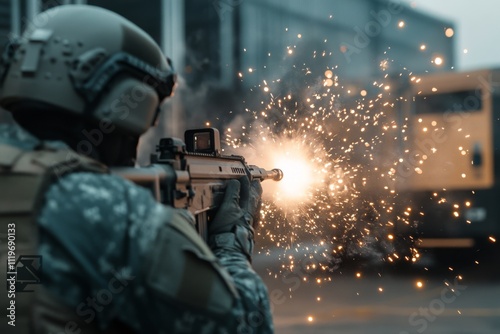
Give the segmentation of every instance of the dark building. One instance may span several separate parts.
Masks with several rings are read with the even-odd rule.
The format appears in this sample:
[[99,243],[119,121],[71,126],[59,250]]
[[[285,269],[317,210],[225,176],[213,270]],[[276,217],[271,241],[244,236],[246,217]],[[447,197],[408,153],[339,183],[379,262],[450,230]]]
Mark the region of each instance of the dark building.
[[[454,49],[453,24],[419,12],[397,1],[379,0],[315,0],[306,2],[299,0],[147,0],[35,0],[17,1],[0,0],[0,26],[3,42],[10,36],[16,35],[28,24],[32,24],[34,14],[53,5],[86,3],[107,8],[128,18],[148,32],[162,47],[166,55],[172,58],[178,72],[190,88],[203,87],[210,101],[204,101],[205,114],[211,116],[220,108],[231,109],[241,93],[265,80],[284,78],[291,70],[305,68],[314,74],[323,74],[326,69],[334,69],[334,75],[345,81],[355,82],[361,85],[385,74],[396,76],[404,68],[415,73],[431,72],[448,70],[454,66]],[[186,114],[194,117],[198,113],[188,105]]]
[[[181,73],[194,83],[204,80],[217,80],[227,85],[238,81],[236,73],[253,69],[278,67],[289,50],[308,44],[311,52],[332,54],[329,65],[338,65],[338,74],[350,78],[371,76],[376,78],[380,62],[388,58],[398,65],[407,67],[416,73],[450,68],[454,65],[453,44],[453,24],[416,11],[396,1],[380,0],[358,0],[346,1],[314,0],[306,4],[299,0],[280,1],[276,0],[150,0],[146,1],[134,0],[28,0],[24,1],[0,0],[0,26],[4,42],[7,36],[17,35],[38,11],[57,5],[85,3],[104,7],[127,17],[149,33],[182,68],[178,66]],[[439,56],[444,64],[438,65],[431,61]]]

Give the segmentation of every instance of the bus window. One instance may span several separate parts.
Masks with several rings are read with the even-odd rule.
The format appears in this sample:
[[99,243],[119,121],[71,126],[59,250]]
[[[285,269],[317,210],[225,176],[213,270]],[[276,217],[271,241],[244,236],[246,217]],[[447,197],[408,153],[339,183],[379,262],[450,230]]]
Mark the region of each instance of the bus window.
[[438,114],[448,112],[467,112],[480,111],[482,108],[482,95],[481,90],[466,90],[462,91],[458,91],[447,93],[420,95],[416,97],[415,114]]

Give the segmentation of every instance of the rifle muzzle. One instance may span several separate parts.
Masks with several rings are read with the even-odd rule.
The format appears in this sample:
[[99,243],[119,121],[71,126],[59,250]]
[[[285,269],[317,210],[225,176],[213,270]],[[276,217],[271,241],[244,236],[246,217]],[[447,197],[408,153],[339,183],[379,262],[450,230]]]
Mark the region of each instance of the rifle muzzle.
[[270,171],[267,171],[268,175],[268,179],[269,178],[275,181],[279,181],[282,180],[283,176],[283,171],[280,169],[275,168]]
[[283,173],[281,169],[277,169],[277,168],[271,170],[267,170],[263,168],[258,167],[254,165],[250,165],[249,168],[252,179],[258,179],[262,181],[266,180],[271,179],[275,181],[280,181],[283,177]]

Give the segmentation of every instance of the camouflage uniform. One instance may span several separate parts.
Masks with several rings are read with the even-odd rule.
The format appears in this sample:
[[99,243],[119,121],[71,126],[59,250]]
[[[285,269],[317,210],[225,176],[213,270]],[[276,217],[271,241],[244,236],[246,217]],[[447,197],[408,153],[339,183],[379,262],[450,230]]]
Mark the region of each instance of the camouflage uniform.
[[[72,310],[78,319],[84,323],[96,324],[103,330],[116,320],[140,332],[156,333],[272,333],[273,328],[266,288],[258,275],[254,272],[245,256],[241,253],[225,249],[216,250],[215,255],[230,276],[239,296],[230,314],[219,317],[210,316],[202,311],[196,312],[166,299],[147,284],[143,265],[154,256],[152,246],[161,228],[169,223],[169,218],[175,210],[157,203],[148,191],[114,175],[78,172],[66,175],[50,186],[45,195],[45,201],[38,217],[39,235],[39,253],[43,258],[43,286]],[[0,124],[0,143],[12,145],[30,151],[40,144],[39,140],[17,126]],[[51,146],[63,146],[62,142],[47,142]],[[175,271],[175,266],[167,269]]]

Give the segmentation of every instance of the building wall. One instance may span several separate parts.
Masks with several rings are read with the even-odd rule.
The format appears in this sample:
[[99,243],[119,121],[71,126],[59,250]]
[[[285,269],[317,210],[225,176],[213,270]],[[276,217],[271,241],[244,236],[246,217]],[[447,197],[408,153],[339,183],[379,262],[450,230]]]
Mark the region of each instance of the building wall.
[[[166,44],[166,37],[176,35],[173,41],[183,51],[179,53],[175,47],[164,48],[176,61],[178,71],[183,74],[191,85],[206,81],[218,81],[227,87],[234,87],[239,81],[236,74],[250,69],[271,69],[278,74],[287,70],[291,60],[287,49],[292,47],[297,65],[308,58],[314,50],[319,56],[325,51],[327,55],[323,61],[316,61],[317,67],[338,66],[337,74],[346,78],[375,77],[380,74],[380,63],[385,59],[389,59],[392,66],[385,72],[396,73],[405,67],[417,73],[449,69],[454,65],[453,46],[454,38],[445,37],[444,30],[454,24],[415,11],[406,6],[384,0],[356,0],[344,1],[316,0],[305,2],[301,0],[184,0],[150,0],[146,2],[138,0],[42,0],[28,0],[20,2],[20,24],[21,30],[36,7],[41,9],[55,4],[84,3],[101,6],[121,14],[137,24],[146,31],[160,44]],[[0,0],[0,28],[4,42],[10,30],[10,0]],[[258,75],[246,77],[244,85],[252,86],[258,82]],[[430,61],[439,55],[446,61],[440,68]],[[398,27],[399,21],[404,21],[405,28]],[[419,50],[422,44],[426,45],[426,51]],[[177,26],[167,25],[175,19]],[[167,6],[180,2],[178,7]]]
[[[448,69],[454,64],[453,49],[453,39],[445,36],[445,28],[452,27],[451,23],[436,19],[414,11],[408,7],[381,0],[362,0],[340,1],[317,0],[306,2],[299,0],[244,0],[239,7],[240,27],[239,47],[241,60],[241,70],[247,73],[249,68],[260,70],[272,68],[279,72],[288,70],[281,65],[289,66],[289,59],[295,57],[294,65],[302,66],[305,61],[306,66],[331,67],[338,66],[337,74],[345,78],[378,77],[381,72],[381,61],[390,60],[384,73],[397,74],[405,67],[417,73]],[[440,67],[434,65],[432,61],[438,54],[447,62]],[[250,86],[258,82],[258,76],[251,76],[246,81]],[[318,59],[326,52],[324,61],[310,60],[314,50]],[[426,51],[419,50],[422,44],[426,45]],[[399,27],[401,20],[405,24],[403,28]],[[292,55],[287,54],[289,48],[293,51]]]

